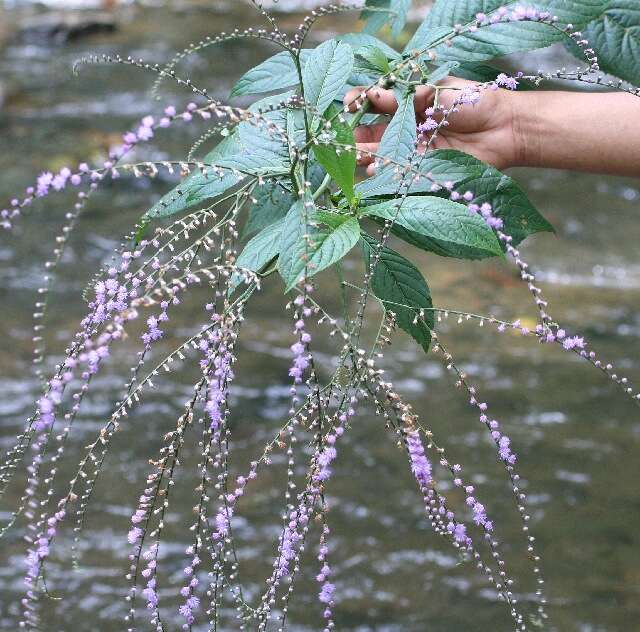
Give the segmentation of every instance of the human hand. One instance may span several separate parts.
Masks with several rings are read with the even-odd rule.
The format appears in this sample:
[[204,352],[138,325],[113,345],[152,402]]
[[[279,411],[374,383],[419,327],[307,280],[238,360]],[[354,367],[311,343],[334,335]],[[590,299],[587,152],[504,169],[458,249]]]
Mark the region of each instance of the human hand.
[[[429,146],[430,149],[458,149],[501,169],[518,164],[519,147],[514,118],[514,94],[504,89],[482,89],[479,100],[474,104],[458,105],[455,111],[447,117],[448,124],[442,126]],[[360,165],[367,165],[368,176],[375,174],[375,155],[387,123],[356,127],[355,133]],[[462,79],[450,78],[439,83],[439,106],[446,110],[452,108],[463,90],[474,91],[477,83]],[[371,105],[370,112],[393,115],[398,106],[394,91],[375,87],[366,92]],[[429,86],[418,86],[414,100],[418,124],[426,120],[425,110],[434,106],[435,89]],[[354,112],[356,100],[365,88],[355,88],[345,95],[344,102]],[[419,143],[419,151],[425,151],[426,139]],[[439,119],[437,112],[433,117]]]

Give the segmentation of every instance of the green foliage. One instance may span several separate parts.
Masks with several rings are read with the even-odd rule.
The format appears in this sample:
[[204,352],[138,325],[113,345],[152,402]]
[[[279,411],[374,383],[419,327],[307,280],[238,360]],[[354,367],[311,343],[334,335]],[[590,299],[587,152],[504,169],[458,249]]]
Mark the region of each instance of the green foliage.
[[[433,306],[429,288],[422,274],[412,263],[395,251],[385,246],[381,250],[377,240],[363,232],[361,242],[366,266],[370,266],[375,253],[379,251],[379,259],[374,268],[371,280],[371,290],[382,303],[386,311],[395,313],[397,325],[410,335],[428,352],[431,341],[431,331],[434,325],[433,312],[429,311]],[[421,318],[421,309],[426,310]]]
[[[405,163],[415,150],[416,144],[416,119],[414,105],[413,93],[408,91],[401,96],[398,108],[390,122],[381,139],[378,152],[381,159],[388,159],[392,161],[387,166],[383,165],[378,171],[376,176],[359,184],[355,189],[364,197],[372,196],[372,191],[383,184],[386,185],[393,184],[396,165]],[[395,192],[398,187],[396,182]]]
[[[224,194],[238,184],[247,176],[275,176],[287,174],[290,169],[288,147],[282,139],[275,136],[267,130],[264,123],[252,120],[240,123],[232,135],[224,139],[201,160],[206,166],[204,170],[195,172],[167,194],[147,212],[146,217],[167,217]],[[271,122],[284,132],[287,132],[287,115],[285,110],[274,110],[264,114],[264,119]],[[276,105],[286,99],[291,93],[265,98],[255,103],[250,109],[254,112]]]
[[301,201],[295,204],[290,210],[284,220],[280,244],[280,252],[278,270],[284,281],[288,291],[305,276],[311,277],[340,260],[352,249],[359,239],[359,223],[354,217],[346,217],[337,224],[325,227],[313,226],[316,218],[308,201],[305,214],[305,203]]
[[424,74],[430,84],[436,84],[447,77],[451,74],[460,66],[459,62],[453,61],[443,63],[433,70]]
[[[452,190],[461,194],[471,190],[475,204],[489,203],[515,245],[535,232],[554,231],[513,178],[472,156],[453,149],[429,151],[423,157],[416,154],[415,86],[421,83],[437,83],[452,75],[480,82],[493,82],[501,71],[488,62],[505,54],[544,47],[563,40],[577,53],[562,27],[571,22],[596,48],[602,68],[628,80],[640,79],[640,6],[633,0],[538,0],[525,4],[558,15],[558,25],[529,21],[507,21],[467,30],[478,12],[489,14],[504,3],[500,0],[437,0],[401,54],[374,34],[389,26],[390,35],[396,39],[405,26],[411,0],[367,0],[362,16],[366,32],[342,34],[313,48],[282,50],[245,73],[232,89],[232,97],[275,92],[248,107],[255,117],[239,117],[219,143],[184,180],[150,209],[142,221],[181,213],[194,206],[232,200],[239,187],[252,195],[242,206],[243,235],[250,238],[238,258],[237,265],[266,276],[277,270],[289,291],[298,282],[340,262],[360,239],[367,262],[377,249],[375,240],[360,230],[359,219],[374,221],[411,245],[436,255],[474,260],[503,255],[503,245],[481,216],[470,212],[466,205],[449,199]],[[431,311],[416,320],[417,310],[431,307],[430,291],[420,272],[406,258],[384,246],[371,279],[371,290],[397,317],[397,324],[427,349],[430,341]],[[346,90],[355,85],[370,85],[388,80],[400,105],[388,122],[375,156],[378,166],[375,176],[357,181],[354,127],[360,122],[373,122],[375,114],[345,114],[342,102]],[[519,89],[535,89],[537,82],[520,81]],[[435,59],[425,53],[433,48]],[[234,275],[234,288],[241,277]]]
[[[293,55],[287,51],[282,51],[266,60],[243,75],[234,86],[231,92],[231,96],[240,96],[274,91],[289,88],[298,84],[299,78]],[[300,61],[303,66],[312,51],[303,48],[300,52]]]
[[[497,77],[503,71],[489,64],[477,62],[466,62],[459,63],[451,70],[450,74],[456,77],[483,83],[494,81]],[[535,89],[529,83],[521,82],[518,87],[518,91],[526,91]],[[445,62],[448,64],[453,62]]]
[[[450,37],[453,33],[453,25],[443,26],[439,26],[427,25],[425,21],[418,29],[404,48],[404,53],[409,54],[415,52],[424,52],[434,47],[437,47],[441,42],[446,41],[448,42],[453,41]],[[439,59],[443,59],[443,55],[439,55]],[[421,58],[426,60],[426,57]]]
[[[345,122],[341,121],[341,110],[332,104],[326,112],[325,117],[331,126],[330,130],[324,130],[320,137],[322,142],[314,147],[314,153],[318,161],[332,177],[350,202],[355,198],[354,185],[356,162],[355,140],[352,128]],[[345,145],[351,148],[345,150]]]
[[285,218],[282,218],[270,224],[248,242],[236,262],[237,266],[256,272],[261,272],[272,261],[278,256],[280,248],[280,244]]
[[357,69],[365,72],[369,72],[380,75],[384,75],[391,72],[391,68],[388,57],[381,48],[371,45],[366,45],[361,47],[355,52],[357,59]]
[[480,259],[503,254],[500,244],[494,233],[480,216],[470,214],[465,205],[441,198],[429,196],[408,197],[400,206],[396,199],[369,206],[364,209],[364,214],[383,220],[390,220],[394,222],[393,231],[400,237],[420,248],[440,255],[465,259]]
[[391,31],[393,38],[397,38],[400,34],[406,23],[408,12],[411,6],[411,0],[367,0],[365,4],[366,8],[362,12],[361,17],[365,22],[364,32],[375,34],[387,25],[390,25]]
[[[413,179],[408,188],[410,194],[431,192],[432,180],[442,185],[446,182],[457,183],[469,178],[473,175],[468,166],[456,160],[457,156],[462,153],[455,150],[437,150],[429,152],[418,162],[413,165],[415,172],[419,177]],[[400,184],[392,169],[388,169],[387,173],[379,172],[374,176],[358,183],[356,189],[364,199],[395,195],[398,191]],[[427,178],[425,174],[430,174],[431,179]],[[444,152],[453,152],[448,155]],[[406,183],[403,190],[407,189]]]
[[354,60],[352,48],[347,44],[334,40],[329,40],[312,51],[304,67],[303,74],[304,99],[314,111],[314,120],[318,120],[322,116],[334,99],[340,96],[353,68]]
[[600,66],[606,71],[628,81],[636,84],[640,83],[640,3],[636,0],[609,0],[601,13],[596,19],[589,22],[583,29],[583,35],[597,52]]
[[346,34],[339,35],[334,38],[338,41],[346,43],[352,47],[354,54],[358,54],[361,48],[371,46],[379,49],[385,54],[388,59],[397,60],[402,56],[399,53],[383,41],[372,35],[367,33],[348,33]]
[[[286,215],[289,209],[296,202],[296,196],[290,189],[292,183],[278,179],[256,188],[254,195],[255,201],[249,207],[247,220],[243,230],[245,236],[256,232],[282,218]],[[316,164],[309,169],[309,179],[313,190],[317,189],[320,185],[326,174],[320,165]]]
[[[548,11],[557,16],[561,24],[570,23],[579,30],[597,52],[600,65],[604,70],[631,82],[640,83],[640,4],[635,0],[536,0],[523,4]],[[567,38],[560,30],[548,25],[530,22],[511,22],[480,29],[474,33],[464,33],[452,40],[451,45],[442,45],[436,48],[440,61],[455,60],[465,64],[480,62],[515,52],[542,48]],[[488,13],[505,4],[502,0],[437,0],[426,18],[407,45],[406,50],[421,49],[431,46],[434,33],[440,33],[439,29],[471,22],[478,12]],[[479,69],[485,78],[468,72],[459,76],[487,81],[490,75],[485,69]],[[574,45],[568,44],[577,57],[583,57],[579,49]]]
[[[451,41],[451,45],[441,45],[434,48],[442,61],[480,62],[515,52],[542,48],[567,38],[560,30],[548,24],[527,21],[501,23],[478,29],[475,33],[464,32]],[[459,24],[464,25],[473,21],[477,13],[482,12],[487,14],[506,4],[503,0],[436,0],[433,7],[408,44],[405,50],[421,50],[431,47],[434,40],[433,33]],[[549,11],[560,18],[563,23],[573,23],[576,27],[581,28],[601,14],[608,0],[545,0],[523,3],[523,5],[532,6]],[[512,2],[511,7],[517,4]]]
[[533,205],[524,191],[512,178],[493,167],[463,152],[455,150],[441,150],[438,153],[439,159],[448,162],[447,168],[459,168],[464,170],[465,177],[457,181],[455,188],[461,194],[468,190],[472,191],[477,205],[487,201],[492,205],[494,215],[503,220],[505,232],[511,236],[516,245],[530,235],[539,232],[553,232],[553,227],[539,212]]
[[[451,149],[430,151],[419,164],[419,173],[430,174],[431,178],[442,185],[447,182],[453,182],[455,190],[461,193],[471,190],[477,203],[488,202],[492,204],[495,215],[504,221],[506,232],[513,237],[514,243],[519,243],[528,236],[537,232],[553,232],[553,228],[536,209],[520,186],[509,176],[489,165],[461,151]],[[381,173],[358,184],[356,190],[366,199],[397,194],[399,182],[392,177],[384,177]],[[423,176],[411,184],[409,191],[411,195],[431,192],[432,181]]]
[[180,185],[167,194],[145,214],[144,218],[158,218],[167,217],[180,212],[205,201],[219,196],[232,188],[242,180],[242,176],[230,173],[220,176],[211,169],[207,169],[204,174],[198,173],[193,174]]
[[291,191],[283,188],[282,184],[277,182],[273,182],[258,188],[255,194],[255,201],[249,209],[248,218],[243,231],[245,235],[249,235],[266,227],[281,219],[285,216],[288,209],[295,202],[295,197]]

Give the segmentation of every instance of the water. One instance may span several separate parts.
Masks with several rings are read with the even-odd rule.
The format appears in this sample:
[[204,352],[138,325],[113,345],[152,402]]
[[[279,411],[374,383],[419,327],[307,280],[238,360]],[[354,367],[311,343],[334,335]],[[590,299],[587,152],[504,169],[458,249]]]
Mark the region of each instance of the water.
[[[551,630],[584,632],[633,630],[640,615],[640,567],[637,483],[640,474],[638,410],[594,369],[558,349],[452,320],[442,326],[443,339],[479,388],[514,442],[531,502],[532,525],[542,557],[550,600]],[[359,416],[340,456],[330,494],[339,602],[335,613],[339,629],[362,632],[511,630],[508,614],[473,567],[459,564],[449,548],[429,531],[402,454],[376,417],[369,411]],[[165,60],[188,40],[257,22],[245,7],[233,2],[209,11],[182,4],[174,10],[125,10],[119,32],[61,47],[12,43],[0,55],[0,75],[8,97],[0,116],[0,198],[5,199],[31,182],[36,172],[89,158],[96,161],[138,115],[159,109],[147,95],[153,78],[121,68],[88,67],[76,78],[69,72],[73,60],[88,52],[118,51],[153,60]],[[638,181],[537,170],[520,170],[514,174],[557,229],[557,236],[535,236],[525,247],[526,258],[534,263],[557,320],[587,335],[597,350],[637,382],[640,378],[640,266],[638,262]],[[46,603],[43,630],[123,630],[126,548],[122,546],[131,509],[162,433],[170,429],[186,397],[193,373],[187,365],[145,400],[114,444],[87,520],[80,571],[70,571],[67,536],[48,569],[49,589],[66,600]],[[515,510],[502,472],[472,412],[435,356],[424,356],[400,333],[384,363],[389,375],[475,481],[505,543],[509,570],[525,579],[516,590],[523,601],[532,591]],[[38,386],[30,376],[31,312],[42,269],[70,198],[60,197],[36,208],[0,245],[0,298],[3,308],[0,340],[2,447],[7,448],[30,411]],[[233,433],[239,467],[254,455],[279,426],[288,406],[287,370],[290,335],[282,320],[280,288],[272,282],[251,308],[242,340],[234,399]],[[90,275],[142,211],[170,186],[168,182],[124,183],[106,187],[89,206],[57,276],[46,342],[59,353],[84,310],[79,295]],[[535,315],[528,294],[506,262],[462,263],[409,251],[429,280],[436,305],[532,322]],[[250,585],[268,572],[284,472],[276,467],[257,485],[238,522],[242,573]],[[224,98],[237,75],[270,53],[270,46],[253,42],[249,48],[229,43],[184,66],[216,95]],[[180,526],[194,503],[195,435],[188,440],[167,527],[168,546],[160,563],[172,582],[179,583],[186,542]],[[116,356],[100,378],[67,452],[78,454],[109,414],[123,381],[116,369],[124,356]],[[15,630],[21,586],[23,544],[15,532],[3,542],[0,570],[0,629]],[[292,631],[321,630],[321,612],[315,600],[312,562],[291,615]],[[194,130],[175,128],[152,145],[154,156],[182,156]],[[205,296],[200,292],[175,318],[175,330],[181,338],[192,331]],[[350,17],[322,22],[317,36],[351,28]],[[162,101],[183,102],[169,85]],[[282,17],[289,29],[300,22],[300,14]],[[335,348],[328,345],[321,365],[328,365]],[[20,492],[13,487],[10,507]]]

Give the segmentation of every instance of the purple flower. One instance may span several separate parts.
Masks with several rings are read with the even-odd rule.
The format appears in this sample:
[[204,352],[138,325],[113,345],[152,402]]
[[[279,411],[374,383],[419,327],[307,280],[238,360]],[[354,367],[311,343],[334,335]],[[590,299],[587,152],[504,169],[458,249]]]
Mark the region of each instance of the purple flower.
[[463,105],[474,105],[480,101],[481,97],[480,91],[476,89],[468,87],[463,89],[460,94],[458,98],[458,102]]
[[43,172],[37,179],[36,195],[39,197],[43,197],[47,195],[52,184],[54,177],[51,172]]
[[299,341],[291,346],[291,350],[293,354],[293,364],[289,371],[289,376],[294,378],[294,383],[297,384],[301,383],[304,371],[309,365],[309,358],[305,355],[306,351],[305,344],[309,343],[311,338],[309,334],[304,331],[304,321],[300,319],[295,322],[295,329],[299,336]]
[[418,431],[412,431],[407,433],[407,446],[411,463],[411,470],[414,476],[423,490],[432,482],[432,470],[431,465],[426,456],[422,442]]
[[132,132],[128,132],[123,135],[123,140],[126,145],[134,145],[137,143],[138,139],[137,135]]
[[321,590],[319,594],[319,600],[323,603],[328,604],[332,603],[335,590],[335,585],[329,582],[325,582],[322,586]]
[[137,138],[143,141],[147,141],[153,138],[154,134],[153,129],[149,127],[143,125],[138,128],[137,133]]
[[509,76],[504,73],[500,73],[496,78],[496,84],[511,90],[516,90],[518,85],[518,81],[513,77]]
[[501,435],[498,440],[498,452],[500,457],[505,463],[512,464],[516,463],[516,456],[511,452],[510,445],[510,439],[505,435]]
[[180,605],[179,612],[185,619],[188,625],[189,625],[193,624],[195,619],[194,618],[191,610],[188,605],[185,604],[181,606]]
[[430,116],[425,119],[425,121],[419,124],[417,128],[420,133],[426,133],[434,130],[438,128],[438,122]]
[[456,542],[467,545],[469,543],[469,539],[466,533],[466,527],[463,523],[458,523],[450,522],[447,526],[448,531],[452,534]]
[[567,337],[563,340],[562,345],[566,350],[577,349],[585,349],[585,343],[584,338],[577,336],[573,337]]
[[141,529],[137,527],[133,527],[128,533],[127,539],[128,539],[129,544],[135,544],[142,537],[143,533],[142,529]]

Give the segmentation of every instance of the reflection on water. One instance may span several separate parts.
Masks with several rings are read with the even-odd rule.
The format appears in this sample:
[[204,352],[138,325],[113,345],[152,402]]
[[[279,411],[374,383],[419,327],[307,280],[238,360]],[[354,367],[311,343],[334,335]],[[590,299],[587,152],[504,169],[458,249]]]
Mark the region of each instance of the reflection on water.
[[[546,576],[554,630],[583,632],[630,630],[639,617],[640,561],[638,529],[638,413],[601,375],[569,354],[517,337],[451,319],[442,325],[442,336],[504,424],[519,453]],[[508,614],[477,574],[430,533],[403,458],[377,418],[369,410],[359,416],[339,458],[331,496],[338,592],[337,620],[339,629],[365,631],[487,631],[511,629]],[[0,198],[6,199],[30,182],[36,172],[99,156],[138,115],[160,109],[146,94],[153,79],[121,68],[88,67],[76,78],[69,71],[72,61],[86,52],[118,51],[153,60],[165,60],[188,40],[254,20],[242,6],[231,12],[124,12],[119,32],[65,47],[10,44],[0,58],[0,75],[10,97],[0,113]],[[523,169],[515,174],[557,229],[557,236],[536,236],[525,248],[527,258],[534,263],[557,318],[587,335],[597,350],[638,382],[640,342],[637,181]],[[46,605],[43,630],[123,630],[125,549],[122,544],[130,512],[162,433],[169,429],[188,392],[193,371],[187,363],[139,407],[117,440],[105,467],[81,544],[82,561],[78,571],[70,571],[67,536],[47,572],[51,590],[71,598]],[[400,334],[384,363],[390,376],[449,447],[452,460],[466,464],[496,520],[512,574],[528,578],[520,530],[503,472],[468,406],[435,356],[424,357]],[[3,235],[0,247],[0,296],[3,308],[0,340],[2,447],[6,449],[28,414],[39,387],[30,372],[30,316],[42,269],[70,198],[60,197],[45,206],[40,204],[13,235]],[[280,317],[284,301],[277,283],[270,283],[251,309],[242,342],[234,398],[233,434],[239,469],[279,427],[288,407],[287,362],[290,336]],[[57,279],[47,343],[60,352],[83,310],[79,295],[91,272],[118,242],[118,237],[169,183],[120,183],[95,197],[74,237]],[[530,320],[534,313],[527,293],[505,262],[462,263],[411,252],[429,279],[437,305]],[[237,520],[242,574],[250,587],[267,573],[278,516],[277,500],[284,481],[284,468],[276,466],[257,486]],[[221,98],[227,94],[234,77],[270,52],[270,46],[254,42],[249,49],[232,42],[188,62],[184,67]],[[179,583],[186,540],[180,526],[194,501],[192,491],[197,439],[190,437],[178,482],[181,492],[167,518],[167,545],[160,560],[172,581]],[[68,452],[78,451],[101,425],[122,387],[117,354],[97,382]],[[23,543],[15,532],[3,544],[0,568],[0,628],[14,630],[21,585]],[[301,586],[291,620],[296,631],[321,629],[312,572]],[[155,140],[154,156],[182,157],[194,130],[176,129]],[[174,321],[176,336],[187,336],[206,297],[201,292]],[[350,17],[322,23],[320,34],[351,28]],[[166,85],[164,100],[179,103],[188,100]],[[521,600],[529,599],[533,587],[527,581],[516,588]],[[174,591],[164,587],[161,598],[175,610]],[[336,348],[328,344],[321,362],[329,365]],[[299,14],[283,18],[289,27],[299,24]]]

